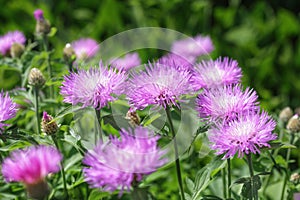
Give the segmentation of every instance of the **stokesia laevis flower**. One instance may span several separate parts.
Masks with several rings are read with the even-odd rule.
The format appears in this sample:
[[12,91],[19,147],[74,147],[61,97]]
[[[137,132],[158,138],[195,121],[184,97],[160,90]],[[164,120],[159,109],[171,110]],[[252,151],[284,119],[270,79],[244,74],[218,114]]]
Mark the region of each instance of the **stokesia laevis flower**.
[[168,67],[173,67],[185,70],[187,69],[190,70],[193,64],[183,57],[175,54],[167,54],[159,59],[158,62],[159,63],[163,65],[170,66]]
[[189,70],[181,70],[171,67],[157,63],[152,64],[150,63],[144,67],[146,67],[146,71],[143,71],[138,74],[133,72],[132,77],[129,81],[129,88],[127,94],[129,101],[134,107],[138,109],[142,109],[150,105],[156,105],[161,106],[165,108],[173,105],[178,106],[177,101],[180,101],[180,97],[185,94],[188,94],[192,92],[192,88],[190,86],[190,79],[191,75]]
[[239,114],[237,118],[225,124],[219,123],[209,129],[207,134],[210,141],[212,143],[211,148],[217,150],[216,155],[225,154],[223,159],[232,158],[237,152],[240,159],[244,154],[248,154],[252,153],[255,154],[260,152],[259,148],[264,147],[270,147],[269,142],[277,138],[277,136],[271,132],[275,129],[276,123],[267,113],[263,111],[262,113],[254,112]]
[[195,90],[198,90],[202,88],[209,88],[239,83],[242,76],[241,68],[238,65],[237,61],[230,59],[226,57],[222,59],[220,56],[216,61],[210,60],[205,60],[200,63],[195,65],[194,67],[192,80],[191,81]]
[[188,61],[193,63],[196,59],[199,56],[209,54],[214,48],[211,38],[207,36],[198,35],[194,37],[176,41],[173,44],[171,48],[171,52],[173,53],[181,56],[188,60]]
[[96,109],[100,109],[108,104],[108,102],[114,101],[116,98],[112,95],[120,95],[124,92],[125,86],[125,81],[127,77],[124,71],[117,72],[113,69],[109,69],[100,62],[98,68],[91,68],[88,70],[78,70],[78,72],[73,72],[69,75],[65,76],[62,84],[60,93],[64,96],[64,102],[69,103],[73,105],[82,104],[83,107],[91,106]]
[[133,183],[141,181],[144,175],[150,174],[166,163],[166,159],[162,158],[166,152],[157,147],[157,141],[160,136],[154,136],[154,132],[142,127],[137,127],[136,129],[129,131],[122,130],[120,133],[120,139],[113,136],[110,137],[110,141],[106,143],[100,143],[92,150],[85,155],[83,162],[86,166],[83,170],[86,181],[94,188],[102,188],[106,191],[112,191],[119,189],[122,191],[126,189],[129,190]]
[[131,53],[127,54],[122,58],[111,59],[109,63],[110,63],[111,66],[120,70],[124,70],[127,71],[131,69],[140,65],[141,65],[141,60],[138,54],[139,53]]
[[4,124],[3,122],[14,117],[15,117],[17,110],[17,105],[12,100],[9,96],[7,92],[6,93],[2,92],[0,94],[0,133],[2,132],[5,126],[8,126],[8,124]]
[[47,184],[44,178],[50,173],[54,173],[60,171],[60,166],[59,164],[62,159],[61,153],[56,149],[50,146],[32,146],[22,150],[17,150],[11,153],[10,157],[5,159],[2,165],[2,173],[6,181],[9,182],[15,181],[24,183],[30,197],[38,199],[42,199],[44,197],[49,193],[49,189]]
[[76,56],[76,58],[81,60],[83,59],[87,59],[92,57],[96,55],[96,54],[99,50],[99,46],[97,42],[93,39],[89,38],[82,38],[78,40],[72,42],[71,45],[73,48],[75,52]]
[[25,44],[26,40],[26,39],[23,33],[19,31],[11,31],[2,36],[0,36],[0,53],[3,55],[7,55],[9,52],[13,44],[17,43],[23,45]]
[[247,88],[243,93],[242,87],[239,83],[235,85],[231,85],[214,88],[210,89],[206,89],[200,94],[196,100],[196,108],[199,113],[199,117],[206,119],[210,119],[210,121],[226,120],[230,120],[235,118],[239,114],[246,113],[250,111],[259,111],[258,100],[257,102],[258,97],[256,93],[253,89]]

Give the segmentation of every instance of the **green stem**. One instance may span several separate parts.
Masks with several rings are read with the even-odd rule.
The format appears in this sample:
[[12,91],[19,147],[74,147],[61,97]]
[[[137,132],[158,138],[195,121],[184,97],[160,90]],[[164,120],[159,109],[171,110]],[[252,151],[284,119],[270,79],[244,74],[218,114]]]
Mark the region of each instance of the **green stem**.
[[37,133],[40,134],[40,123],[39,108],[39,102],[38,100],[39,88],[38,86],[34,86],[34,90],[35,104],[36,121],[37,123]]
[[[284,199],[285,191],[288,179],[290,174],[289,171],[289,163],[291,151],[291,148],[288,148],[286,158],[286,164],[287,162],[286,166],[287,164],[286,169],[286,175],[283,185],[281,195],[281,200],[283,200]],[[291,143],[293,146],[294,138],[294,133],[291,133],[290,141],[290,145]]]
[[[63,180],[63,185],[66,198],[67,200],[68,198],[68,192],[66,182],[66,177],[64,168],[63,161],[60,162],[62,176]],[[53,135],[51,136],[54,143],[57,149],[60,150],[58,143],[58,142],[55,137],[55,135]]]
[[166,111],[168,122],[170,126],[171,131],[173,138],[174,145],[175,157],[176,170],[178,182],[181,195],[181,199],[184,200],[185,200],[184,192],[183,188],[181,172],[180,165],[178,150],[177,141],[176,139],[174,127],[172,122],[171,115],[170,107],[168,105],[166,108]]
[[222,170],[222,175],[223,189],[223,193],[224,199],[227,199],[227,188],[226,175],[226,171],[224,167]]
[[252,195],[251,196],[251,200],[253,199],[253,196],[255,200],[258,200],[258,192],[256,189],[255,191],[253,179],[254,175],[254,171],[253,167],[252,158],[251,154],[246,154],[246,156],[249,168],[251,180],[251,191]]
[[98,125],[98,129],[99,131],[97,132],[96,130],[95,139],[95,144],[97,144],[98,140],[98,134],[99,134],[100,141],[103,142],[103,139],[101,127],[101,110],[99,109],[100,110],[95,109],[97,119],[98,123],[99,127]]
[[228,186],[228,197],[230,200],[231,196],[231,162],[229,157],[227,160],[227,172]]

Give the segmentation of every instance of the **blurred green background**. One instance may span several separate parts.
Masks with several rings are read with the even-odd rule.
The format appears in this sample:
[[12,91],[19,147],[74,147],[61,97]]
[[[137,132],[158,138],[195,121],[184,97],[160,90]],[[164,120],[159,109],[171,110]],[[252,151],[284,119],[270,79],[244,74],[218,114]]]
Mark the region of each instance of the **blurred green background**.
[[[210,35],[216,48],[212,55],[214,59],[220,56],[228,56],[238,61],[243,70],[244,75],[243,80],[244,85],[252,87],[259,93],[262,106],[270,111],[277,111],[284,106],[288,105],[294,108],[300,105],[300,42],[299,38],[300,32],[300,1],[294,0],[281,1],[275,0],[269,2],[260,0],[246,1],[234,0],[230,1],[188,0],[146,0],[142,1],[134,0],[101,0],[76,0],[62,1],[46,0],[42,1],[6,0],[0,0],[1,9],[0,16],[1,25],[0,34],[17,29],[23,31],[28,39],[33,40],[34,36],[35,21],[33,17],[33,11],[37,8],[43,9],[45,16],[58,30],[57,35],[50,40],[52,47],[56,49],[55,56],[60,57],[65,44],[81,37],[91,37],[100,42],[113,35],[132,28],[152,26],[170,28],[191,36],[201,33]],[[6,75],[2,72],[0,78],[0,83],[4,81]],[[10,90],[14,85],[6,86]],[[143,62],[148,58],[144,57]]]

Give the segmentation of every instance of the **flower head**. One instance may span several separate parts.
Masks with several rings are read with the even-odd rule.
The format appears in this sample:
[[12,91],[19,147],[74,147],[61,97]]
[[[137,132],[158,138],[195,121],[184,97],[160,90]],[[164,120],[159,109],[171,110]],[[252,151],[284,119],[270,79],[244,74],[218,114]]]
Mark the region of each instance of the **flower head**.
[[84,173],[85,179],[92,187],[100,187],[107,191],[113,191],[117,189],[129,189],[134,181],[141,181],[144,175],[149,174],[155,171],[164,164],[166,160],[161,157],[165,154],[165,151],[158,149],[157,144],[158,136],[154,136],[154,132],[142,127],[138,127],[133,131],[129,131],[122,130],[120,134],[121,136],[119,140],[117,137],[110,137],[110,141],[106,143],[100,143],[92,150],[87,153],[83,161],[83,163],[88,166],[83,169]]
[[36,9],[33,14],[34,14],[34,19],[35,17],[36,21],[40,21],[44,20],[44,17],[43,10],[40,9]]
[[28,83],[33,86],[40,87],[42,87],[45,83],[46,81],[44,76],[40,70],[36,68],[32,68],[30,71],[30,72],[28,76]]
[[51,120],[53,120],[53,117],[50,115],[45,111],[43,112],[43,116],[42,120],[41,125],[43,132],[44,132],[49,135],[55,134],[58,130],[59,128],[56,122]]
[[170,66],[168,67],[173,67],[185,70],[190,70],[192,66],[195,63],[191,62],[183,57],[175,54],[167,54],[159,59],[158,62],[159,63],[163,65]]
[[209,54],[214,48],[211,38],[208,36],[207,36],[198,35],[193,38],[189,38],[181,40],[174,42],[171,48],[171,52],[175,54],[180,55],[187,59],[187,60],[192,61],[196,59],[197,57],[202,55]]
[[0,134],[2,130],[3,132],[3,127],[7,126],[8,125],[3,123],[3,122],[14,117],[16,114],[17,110],[17,106],[12,100],[9,96],[7,92],[6,93],[2,92],[0,94]]
[[11,31],[2,36],[0,36],[0,52],[3,56],[4,55],[8,54],[11,48],[14,43],[18,43],[24,45],[26,41],[26,39],[23,33],[19,31]]
[[77,58],[80,59],[84,59],[93,57],[99,51],[99,47],[98,43],[94,40],[90,38],[82,38],[78,40],[72,42],[71,45],[73,48],[75,52]]
[[64,97],[64,102],[70,103],[74,105],[81,103],[83,107],[91,106],[97,109],[100,109],[108,104],[108,102],[114,101],[116,98],[112,95],[121,95],[125,88],[125,81],[127,77],[124,71],[117,72],[112,69],[108,69],[100,63],[98,68],[91,68],[87,71],[83,70],[78,70],[78,72],[73,72],[69,75],[65,76],[61,88],[61,93]]
[[50,173],[58,172],[60,169],[59,164],[62,159],[62,156],[57,149],[49,146],[32,146],[25,149],[12,152],[10,157],[5,159],[2,166],[2,173],[4,177],[7,182],[15,181],[20,182],[31,185],[41,181],[46,176]]
[[210,118],[211,121],[220,120],[230,120],[235,118],[239,114],[246,113],[250,111],[255,111],[259,110],[258,102],[257,99],[258,97],[255,91],[247,87],[244,93],[240,84],[236,85],[232,85],[214,88],[210,89],[206,89],[200,94],[196,100],[196,104],[198,112],[200,117],[206,119]]
[[238,65],[237,61],[229,59],[230,58],[224,57],[226,58],[218,58],[217,60],[213,61],[214,60],[203,61],[200,63],[194,66],[192,81],[191,81],[193,85],[195,90],[198,90],[202,88],[210,88],[219,86],[239,83],[242,76],[242,74],[241,70]]
[[138,54],[139,53],[128,53],[130,54],[126,54],[125,57],[121,58],[114,59],[110,60],[110,65],[120,70],[124,70],[126,71],[130,70],[130,69],[138,66],[141,65],[141,60]]
[[275,129],[276,123],[267,113],[263,111],[260,115],[258,112],[250,112],[246,114],[239,114],[238,117],[226,124],[220,123],[215,124],[217,125],[208,130],[208,136],[211,143],[212,143],[211,148],[217,150],[217,154],[225,154],[223,159],[226,159],[232,157],[237,153],[240,158],[245,154],[253,153],[255,154],[260,152],[259,148],[264,147],[269,147],[271,146],[267,143],[277,138],[277,136],[271,132]]
[[177,101],[179,101],[181,95],[187,94],[191,92],[190,81],[191,73],[187,70],[180,70],[173,67],[170,67],[157,63],[152,64],[150,63],[146,66],[146,70],[138,74],[133,74],[133,77],[129,81],[129,89],[127,93],[130,102],[135,108],[142,109],[150,105],[157,105],[161,106],[165,108],[169,105],[174,105],[178,106]]

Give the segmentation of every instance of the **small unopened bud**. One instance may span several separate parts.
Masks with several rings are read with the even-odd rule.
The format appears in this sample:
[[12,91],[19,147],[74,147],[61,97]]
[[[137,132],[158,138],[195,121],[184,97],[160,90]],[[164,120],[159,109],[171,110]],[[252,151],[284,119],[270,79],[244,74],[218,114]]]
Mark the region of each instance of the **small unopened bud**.
[[294,110],[295,114],[296,114],[300,115],[300,107],[298,107]]
[[39,182],[31,184],[26,184],[26,188],[28,195],[29,198],[41,200],[39,199],[45,199],[45,197],[47,197],[50,192],[47,182],[44,180],[40,180]]
[[46,35],[46,34],[50,33],[51,29],[51,25],[50,25],[49,21],[44,18],[43,11],[40,9],[38,9],[34,11],[34,16],[36,20],[37,24],[36,25],[36,31],[37,35]]
[[45,83],[45,79],[43,75],[40,70],[36,68],[32,68],[29,74],[28,81],[30,85],[40,87],[44,85]]
[[297,182],[295,183],[299,182],[300,178],[300,177],[299,173],[293,173],[290,178],[291,183],[292,182]]
[[129,121],[132,126],[136,126],[140,125],[140,119],[135,110],[134,110],[130,108],[127,113],[125,118],[129,120]]
[[283,122],[287,122],[293,115],[293,112],[291,108],[290,107],[285,107],[280,113],[279,115],[279,119],[283,121]]
[[293,133],[300,131],[300,122],[299,117],[297,114],[295,115],[289,119],[288,123],[287,124],[286,128],[292,132],[295,132]]
[[51,120],[53,120],[53,117],[46,112],[44,110],[43,115],[42,121],[41,123],[42,131],[48,135],[52,135],[56,133],[57,132],[59,128],[56,122]]
[[15,43],[11,46],[10,51],[10,53],[11,57],[15,58],[19,58],[23,53],[25,49],[24,45],[23,45],[19,43]]
[[69,44],[68,42],[63,50],[63,57],[66,62],[71,62],[75,60],[76,59],[76,55],[74,50],[70,43]]

